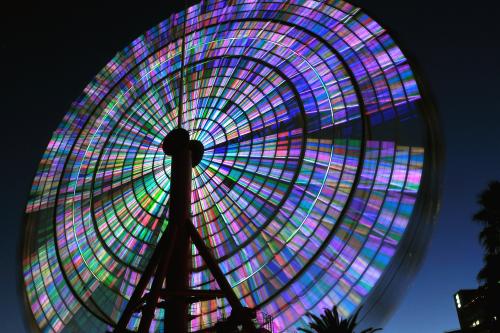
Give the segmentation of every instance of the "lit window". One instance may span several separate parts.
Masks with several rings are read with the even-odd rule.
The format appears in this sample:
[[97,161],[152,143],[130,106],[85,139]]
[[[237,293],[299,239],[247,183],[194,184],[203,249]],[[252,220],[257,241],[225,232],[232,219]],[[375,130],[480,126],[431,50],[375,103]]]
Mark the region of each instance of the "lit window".
[[457,308],[461,308],[461,303],[460,298],[458,294],[456,294],[455,296],[457,307]]

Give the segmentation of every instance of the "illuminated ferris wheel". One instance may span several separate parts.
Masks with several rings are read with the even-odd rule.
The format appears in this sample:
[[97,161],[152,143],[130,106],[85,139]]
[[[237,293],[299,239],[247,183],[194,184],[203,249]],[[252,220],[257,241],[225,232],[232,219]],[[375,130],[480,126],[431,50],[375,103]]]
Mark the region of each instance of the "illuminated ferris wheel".
[[439,142],[433,113],[407,60],[387,31],[356,7],[344,1],[229,1],[209,0],[173,15],[138,38],[111,60],[73,104],[52,137],[40,163],[26,209],[23,266],[25,299],[34,330],[50,332],[167,331],[169,318],[178,318],[192,332],[212,330],[216,323],[236,317],[246,330],[260,329],[253,317],[267,314],[273,318],[271,330],[283,333],[304,325],[304,314],[336,305],[345,317],[362,305],[367,318],[410,273],[421,250],[437,210]]

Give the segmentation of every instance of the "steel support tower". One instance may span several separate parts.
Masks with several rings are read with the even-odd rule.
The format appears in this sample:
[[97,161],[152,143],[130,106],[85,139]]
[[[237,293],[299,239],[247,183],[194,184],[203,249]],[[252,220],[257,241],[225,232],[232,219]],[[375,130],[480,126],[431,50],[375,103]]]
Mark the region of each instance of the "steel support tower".
[[[189,307],[191,303],[223,297],[227,299],[232,309],[229,321],[241,326],[243,332],[253,333],[257,331],[252,320],[253,311],[242,306],[238,298],[226,279],[217,262],[197,231],[191,220],[191,196],[192,168],[200,162],[203,155],[203,145],[198,140],[190,140],[189,133],[185,129],[179,128],[173,130],[168,134],[163,143],[163,151],[172,158],[169,216],[169,222],[155,250],[114,331],[116,333],[132,332],[127,327],[132,315],[138,312],[142,313],[138,332],[142,333],[149,332],[156,308],[165,308],[164,326],[167,333],[179,333],[188,332],[190,318]],[[195,245],[208,268],[213,275],[219,286],[220,290],[192,290],[189,285],[192,253],[191,244]],[[146,288],[151,281],[150,292],[145,293]]]

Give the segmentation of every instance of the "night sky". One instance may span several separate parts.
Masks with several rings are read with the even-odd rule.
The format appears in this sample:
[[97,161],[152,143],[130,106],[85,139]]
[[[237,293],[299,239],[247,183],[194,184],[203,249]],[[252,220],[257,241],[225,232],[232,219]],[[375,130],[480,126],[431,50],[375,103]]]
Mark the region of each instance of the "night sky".
[[[439,112],[443,137],[446,147],[441,213],[421,269],[403,297],[400,306],[383,330],[388,333],[415,333],[440,332],[459,327],[452,296],[457,290],[478,287],[475,277],[482,264],[482,253],[477,240],[479,229],[470,218],[477,209],[476,197],[489,181],[500,178],[500,28],[493,0],[469,4],[448,0],[428,2],[412,0],[355,0],[354,2],[385,27],[389,28],[404,51],[417,65],[433,96]],[[0,332],[24,332],[24,313],[20,292],[21,272],[20,255],[23,212],[30,186],[40,159],[52,133],[73,101],[98,71],[120,50],[141,34],[175,11],[182,8],[182,4],[171,5],[167,2],[140,1],[133,7],[124,2],[108,1],[105,7],[87,4],[60,7],[50,4],[39,5],[20,4],[15,8],[0,6],[1,35],[0,56],[2,62],[0,115],[2,143],[1,185],[2,225],[0,239],[2,270],[0,276]]]

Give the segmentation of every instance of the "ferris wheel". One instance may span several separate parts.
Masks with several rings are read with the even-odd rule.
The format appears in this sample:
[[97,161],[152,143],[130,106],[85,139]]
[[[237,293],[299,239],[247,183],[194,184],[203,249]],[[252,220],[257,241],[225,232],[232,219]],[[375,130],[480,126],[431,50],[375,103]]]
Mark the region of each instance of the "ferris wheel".
[[336,305],[345,317],[363,305],[367,317],[375,304],[384,301],[397,281],[406,277],[428,234],[436,212],[439,177],[439,142],[434,113],[408,61],[387,31],[357,7],[343,1],[232,1],[207,0],[174,14],[136,39],[103,68],[74,103],[54,133],[38,167],[26,209],[23,260],[24,295],[33,329],[45,332],[168,331],[169,318],[177,318],[192,332],[211,331],[216,323],[236,317],[246,330],[260,329],[254,316],[272,317],[273,332],[289,332],[305,324],[303,315]]

